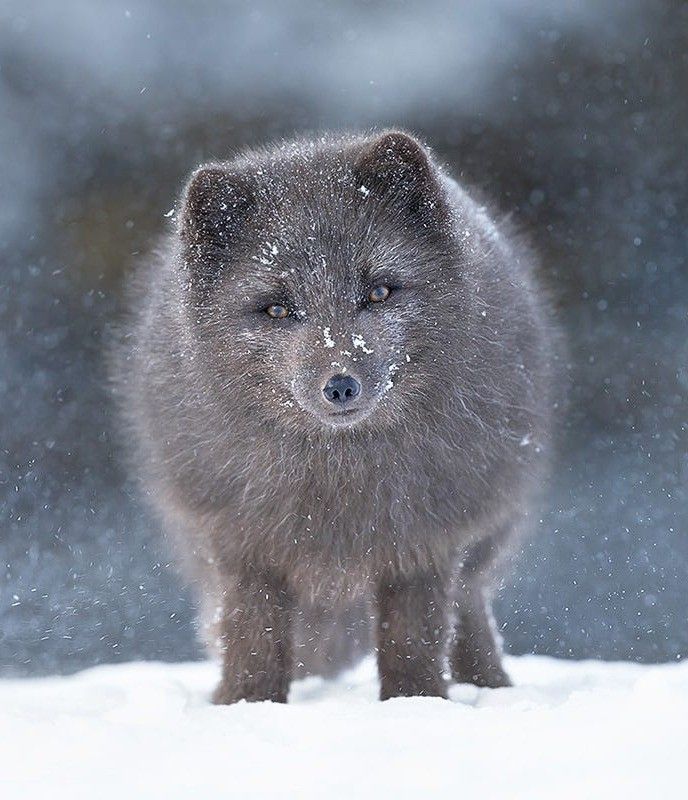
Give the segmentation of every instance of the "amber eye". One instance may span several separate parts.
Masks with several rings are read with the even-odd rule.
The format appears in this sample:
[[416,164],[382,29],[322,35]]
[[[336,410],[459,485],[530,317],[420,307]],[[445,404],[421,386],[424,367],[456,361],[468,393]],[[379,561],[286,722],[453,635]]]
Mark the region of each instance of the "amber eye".
[[390,290],[388,286],[384,285],[380,285],[372,289],[368,296],[369,301],[373,303],[377,303],[384,302],[388,298],[390,294]]
[[289,311],[286,306],[279,304],[272,304],[266,308],[266,313],[271,317],[275,319],[284,319],[289,315]]

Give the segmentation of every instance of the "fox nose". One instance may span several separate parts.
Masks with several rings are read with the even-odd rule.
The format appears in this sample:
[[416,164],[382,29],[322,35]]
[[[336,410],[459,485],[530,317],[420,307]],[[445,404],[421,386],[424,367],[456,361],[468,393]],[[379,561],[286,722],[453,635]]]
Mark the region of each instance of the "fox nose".
[[328,381],[323,389],[323,393],[326,399],[331,403],[343,406],[350,403],[360,394],[361,386],[359,382],[351,376],[340,374],[334,374]]

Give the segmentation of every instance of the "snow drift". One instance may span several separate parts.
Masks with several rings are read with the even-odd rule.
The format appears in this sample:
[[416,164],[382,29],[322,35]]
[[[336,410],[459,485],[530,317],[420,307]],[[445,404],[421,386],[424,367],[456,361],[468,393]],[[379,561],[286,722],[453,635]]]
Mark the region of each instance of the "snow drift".
[[685,782],[685,745],[688,732],[688,664],[641,666],[623,663],[565,662],[533,656],[509,659],[508,666],[518,686],[511,689],[483,690],[470,686],[454,686],[450,701],[424,698],[399,699],[378,703],[374,663],[371,658],[333,682],[311,677],[293,684],[289,706],[267,703],[214,707],[207,700],[218,672],[214,665],[141,663],[95,668],[71,677],[0,682],[0,787],[4,800],[50,795],[54,800],[88,798],[263,798],[424,798],[437,797],[614,799],[678,796]]

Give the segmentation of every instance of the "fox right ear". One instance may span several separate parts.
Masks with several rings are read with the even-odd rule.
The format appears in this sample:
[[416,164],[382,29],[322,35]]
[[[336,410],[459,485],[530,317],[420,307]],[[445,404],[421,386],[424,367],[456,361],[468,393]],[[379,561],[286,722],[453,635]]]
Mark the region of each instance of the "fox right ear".
[[244,176],[233,173],[222,166],[212,164],[198,168],[191,177],[184,192],[180,225],[180,234],[187,244],[201,248],[205,246],[221,249],[227,248],[235,237],[244,219],[255,205],[255,197]]
[[366,145],[356,165],[356,174],[367,190],[371,190],[380,195],[393,198],[415,215],[423,218],[442,217],[443,201],[443,194],[437,178],[437,171],[426,148],[414,137],[402,131],[390,130],[373,137]]

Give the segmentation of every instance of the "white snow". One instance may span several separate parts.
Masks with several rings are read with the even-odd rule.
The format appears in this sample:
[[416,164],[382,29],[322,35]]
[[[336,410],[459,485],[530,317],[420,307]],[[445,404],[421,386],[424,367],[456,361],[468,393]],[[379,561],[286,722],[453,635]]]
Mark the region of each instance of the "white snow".
[[379,702],[372,658],[334,682],[312,677],[294,684],[289,706],[266,703],[213,707],[207,698],[219,673],[215,665],[142,663],[94,668],[71,677],[0,681],[0,796],[5,800],[45,797],[75,800],[209,798],[290,798],[328,800],[332,798],[461,798],[527,800],[667,798],[685,796],[688,729],[688,663],[656,666],[557,661],[540,657],[508,658],[508,666],[518,688],[485,691],[463,685],[451,689],[451,700],[416,698]]
[[353,334],[351,337],[353,347],[357,349],[360,348],[365,354],[371,354],[375,351],[372,349],[367,347],[367,344],[364,338],[359,334]]

